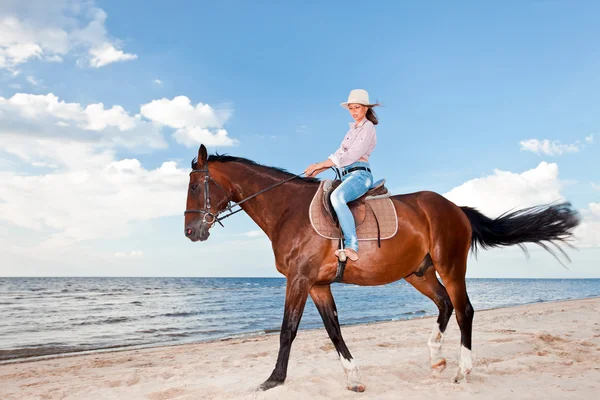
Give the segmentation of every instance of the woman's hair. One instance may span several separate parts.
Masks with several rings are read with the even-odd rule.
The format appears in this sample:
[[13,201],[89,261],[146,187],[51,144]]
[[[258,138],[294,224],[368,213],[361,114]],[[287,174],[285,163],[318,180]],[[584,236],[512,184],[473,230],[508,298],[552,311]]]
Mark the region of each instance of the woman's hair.
[[378,119],[377,115],[373,109],[373,107],[377,106],[380,104],[375,104],[372,106],[368,107],[367,113],[366,114],[366,118],[370,121],[375,125],[379,124],[378,123]]

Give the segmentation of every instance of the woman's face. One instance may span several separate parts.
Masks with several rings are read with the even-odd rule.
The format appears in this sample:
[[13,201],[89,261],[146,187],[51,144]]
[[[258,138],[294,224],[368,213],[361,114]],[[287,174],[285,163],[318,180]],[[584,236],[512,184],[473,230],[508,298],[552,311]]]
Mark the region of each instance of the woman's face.
[[357,122],[361,121],[366,115],[368,109],[369,108],[365,106],[360,104],[352,103],[348,104],[348,108],[351,115],[353,119]]

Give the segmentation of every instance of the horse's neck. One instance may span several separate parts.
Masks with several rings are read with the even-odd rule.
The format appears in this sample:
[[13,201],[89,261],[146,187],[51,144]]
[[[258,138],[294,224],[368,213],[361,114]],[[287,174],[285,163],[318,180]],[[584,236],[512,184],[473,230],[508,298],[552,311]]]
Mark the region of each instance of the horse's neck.
[[[287,215],[290,208],[307,207],[310,200],[310,194],[316,192],[317,185],[311,185],[304,182],[292,180],[265,192],[239,205],[249,216],[266,234],[272,241],[275,228],[281,223],[281,218]],[[265,167],[253,167],[239,164],[228,173],[233,196],[232,200],[238,203],[264,189],[286,179],[285,175],[266,170]],[[302,201],[306,197],[307,201]]]

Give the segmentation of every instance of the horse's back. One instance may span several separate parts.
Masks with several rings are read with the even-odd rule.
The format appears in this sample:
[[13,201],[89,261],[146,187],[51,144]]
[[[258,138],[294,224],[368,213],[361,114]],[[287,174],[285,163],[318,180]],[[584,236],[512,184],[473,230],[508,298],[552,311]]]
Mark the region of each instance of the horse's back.
[[463,228],[465,234],[470,238],[471,232],[471,225],[466,215],[460,207],[440,194],[432,191],[419,191],[415,192],[390,196],[393,200],[396,207],[399,219],[409,217],[411,214],[427,221],[427,227],[430,231],[430,236],[431,240],[437,240],[444,232],[451,231],[458,233]]
[[396,204],[413,210],[419,214],[424,212],[424,207],[432,206],[434,207],[438,206],[447,207],[448,203],[453,204],[443,196],[435,192],[424,190],[425,191],[420,191],[408,193],[404,193],[392,195],[390,197]]

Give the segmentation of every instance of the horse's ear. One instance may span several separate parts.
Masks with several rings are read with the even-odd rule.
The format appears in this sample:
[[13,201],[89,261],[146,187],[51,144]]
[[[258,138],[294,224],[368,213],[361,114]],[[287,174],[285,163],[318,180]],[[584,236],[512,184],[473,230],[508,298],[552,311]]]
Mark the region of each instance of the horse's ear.
[[199,149],[198,153],[197,162],[197,167],[200,168],[205,166],[208,158],[207,151],[206,147],[202,144]]

